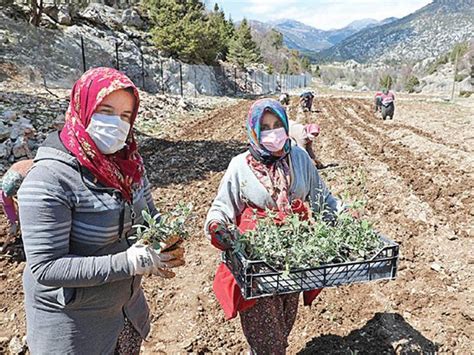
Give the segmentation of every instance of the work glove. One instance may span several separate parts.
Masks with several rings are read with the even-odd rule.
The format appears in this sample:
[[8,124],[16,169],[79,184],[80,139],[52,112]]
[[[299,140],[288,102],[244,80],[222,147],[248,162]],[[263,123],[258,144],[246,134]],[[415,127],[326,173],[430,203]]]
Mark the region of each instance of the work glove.
[[172,278],[176,274],[168,269],[175,267],[185,265],[184,256],[184,249],[179,246],[167,251],[153,249],[152,245],[146,245],[139,241],[128,248],[126,252],[130,273],[133,275],[154,275],[166,278]]

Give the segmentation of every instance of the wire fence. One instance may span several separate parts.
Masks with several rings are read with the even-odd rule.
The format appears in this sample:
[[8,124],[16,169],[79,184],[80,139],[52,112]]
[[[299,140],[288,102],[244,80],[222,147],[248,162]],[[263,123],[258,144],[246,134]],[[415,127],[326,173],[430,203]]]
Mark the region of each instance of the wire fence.
[[124,72],[142,89],[149,92],[190,97],[199,95],[222,96],[261,95],[283,92],[308,86],[313,78],[307,73],[299,75],[275,74],[270,74],[258,69],[242,69],[228,64],[212,66],[188,64],[169,58],[162,58],[148,52],[149,48],[142,49],[138,44],[132,45],[128,42],[121,44],[116,41],[106,48],[108,55],[98,54],[99,50],[103,52],[103,48],[99,49],[92,43],[88,43],[86,39],[81,37],[79,43],[83,71],[95,66],[112,66]]

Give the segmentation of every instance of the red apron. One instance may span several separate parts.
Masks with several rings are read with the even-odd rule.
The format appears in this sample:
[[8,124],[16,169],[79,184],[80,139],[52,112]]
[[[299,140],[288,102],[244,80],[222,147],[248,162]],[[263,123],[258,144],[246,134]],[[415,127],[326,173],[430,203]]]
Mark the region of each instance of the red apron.
[[[241,290],[231,272],[225,264],[221,263],[218,268],[214,279],[213,288],[215,294],[225,314],[226,321],[235,317],[238,312],[247,310],[255,305],[256,299],[249,300],[245,300],[241,294]],[[237,217],[237,224],[238,230],[242,233],[256,228],[256,218],[263,218],[266,214],[264,210],[246,207],[240,216]],[[293,212],[300,214],[300,218],[304,220],[309,219],[307,209],[301,200],[295,200],[292,205]],[[303,292],[304,301],[304,305],[310,305],[323,289],[316,289]],[[276,224],[283,224],[286,214],[282,212],[278,212],[278,216],[274,219]]]

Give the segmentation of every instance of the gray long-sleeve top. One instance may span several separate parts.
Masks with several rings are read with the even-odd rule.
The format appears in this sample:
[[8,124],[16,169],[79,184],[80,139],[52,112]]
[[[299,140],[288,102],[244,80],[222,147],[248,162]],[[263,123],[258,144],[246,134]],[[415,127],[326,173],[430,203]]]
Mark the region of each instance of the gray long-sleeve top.
[[[215,221],[227,224],[235,224],[237,216],[239,216],[247,205],[263,209],[268,208],[276,208],[276,204],[269,193],[259,181],[248,165],[246,158],[249,153],[248,151],[233,158],[230,163],[221,181],[217,195],[212,204],[207,216],[205,224],[205,231],[208,236],[208,227],[211,221]],[[314,165],[307,154],[301,148],[293,146],[290,153],[291,183],[289,191],[291,201],[298,199],[309,201],[313,211],[317,212],[323,206],[333,211],[340,210],[340,202],[334,198],[319,175]]]
[[[62,149],[57,133],[53,133],[38,151],[34,166],[25,179],[19,191],[20,221],[27,261],[23,276],[27,322],[27,342],[32,354],[113,354],[118,336],[123,327],[125,314],[144,338],[149,331],[149,311],[141,286],[141,277],[131,277],[125,251],[130,245],[127,237],[132,231],[131,208],[121,198],[118,192],[103,188],[90,177],[81,173],[75,158]],[[142,223],[141,211],[147,207],[154,215],[156,211],[153,203],[148,182],[145,177],[143,186],[134,192],[133,207],[137,216],[133,223]],[[120,222],[123,218],[123,232],[119,236]]]

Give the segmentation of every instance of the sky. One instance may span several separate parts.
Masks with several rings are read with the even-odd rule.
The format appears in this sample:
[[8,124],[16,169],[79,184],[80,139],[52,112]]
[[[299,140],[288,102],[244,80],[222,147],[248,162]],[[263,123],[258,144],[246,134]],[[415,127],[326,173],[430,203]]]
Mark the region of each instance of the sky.
[[431,0],[335,0],[238,0],[206,0],[206,4],[211,8],[217,3],[223,8],[227,16],[231,16],[234,21],[238,21],[245,17],[248,19],[258,20],[264,22],[283,18],[296,20],[305,24],[324,30],[341,28],[353,21],[368,18],[380,20],[390,17],[403,17],[430,3]]

